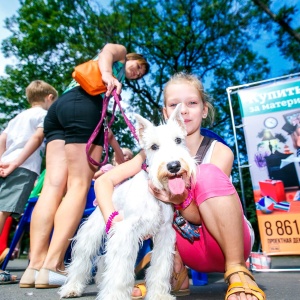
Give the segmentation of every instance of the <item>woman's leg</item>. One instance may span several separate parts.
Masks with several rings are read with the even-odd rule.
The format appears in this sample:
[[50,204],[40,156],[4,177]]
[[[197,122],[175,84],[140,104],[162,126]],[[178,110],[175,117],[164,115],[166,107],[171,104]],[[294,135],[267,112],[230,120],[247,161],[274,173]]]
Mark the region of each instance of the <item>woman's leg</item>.
[[62,140],[54,140],[47,145],[46,160],[46,171],[45,178],[41,194],[33,211],[30,226],[30,245],[31,257],[29,267],[39,270],[43,264],[48,251],[50,236],[53,227],[55,214],[64,194],[67,180],[67,169],[65,153],[65,142]]
[[[86,202],[87,193],[90,187],[93,176],[96,170],[96,167],[91,165],[87,160],[85,150],[86,144],[67,144],[65,147],[66,160],[68,171],[67,192],[56,213],[54,221],[54,231],[46,258],[42,267],[56,271],[63,271],[65,267],[64,264],[64,259],[65,253],[74,234],[81,220]],[[102,153],[102,147],[98,146],[93,146],[91,150],[92,157],[97,161],[99,161]]]
[[227,196],[211,198],[202,203],[199,208],[202,219],[211,235],[215,238],[223,252],[225,259],[225,272],[231,267],[237,265],[241,265],[245,266],[244,249],[243,216],[239,200],[235,194]]
[[[238,198],[236,194],[233,194],[228,196],[216,197],[208,199],[199,206],[200,213],[203,221],[206,227],[209,232],[219,245],[224,255],[225,261],[225,271],[237,266],[242,266],[246,268],[244,254],[244,223],[242,209]],[[247,300],[256,300],[256,297],[248,295],[247,296],[243,293],[237,293],[229,297],[228,300],[244,299]],[[240,282],[239,276],[234,274],[230,278],[230,283],[236,282]],[[253,285],[257,286],[255,282],[250,277],[246,276],[247,281]]]

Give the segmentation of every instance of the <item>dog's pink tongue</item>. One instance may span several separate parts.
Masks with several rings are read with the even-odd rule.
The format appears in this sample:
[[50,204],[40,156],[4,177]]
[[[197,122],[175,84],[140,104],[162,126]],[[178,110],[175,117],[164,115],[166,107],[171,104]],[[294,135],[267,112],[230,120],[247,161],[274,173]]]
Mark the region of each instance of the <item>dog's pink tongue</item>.
[[182,194],[184,191],[185,187],[185,183],[183,179],[179,177],[176,177],[172,179],[169,179],[168,184],[170,190],[172,194],[176,195],[178,194]]

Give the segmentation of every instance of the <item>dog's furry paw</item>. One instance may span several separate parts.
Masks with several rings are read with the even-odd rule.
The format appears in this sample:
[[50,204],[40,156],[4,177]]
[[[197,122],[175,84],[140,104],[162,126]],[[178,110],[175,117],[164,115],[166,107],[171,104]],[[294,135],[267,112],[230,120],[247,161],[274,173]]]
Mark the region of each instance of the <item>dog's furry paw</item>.
[[62,289],[57,293],[60,295],[60,299],[67,298],[74,298],[81,297],[82,293],[81,293],[74,291],[67,291]]
[[145,298],[145,300],[154,300],[152,299],[159,300],[176,300],[176,297],[175,297],[170,294],[157,294],[153,295],[147,294]]

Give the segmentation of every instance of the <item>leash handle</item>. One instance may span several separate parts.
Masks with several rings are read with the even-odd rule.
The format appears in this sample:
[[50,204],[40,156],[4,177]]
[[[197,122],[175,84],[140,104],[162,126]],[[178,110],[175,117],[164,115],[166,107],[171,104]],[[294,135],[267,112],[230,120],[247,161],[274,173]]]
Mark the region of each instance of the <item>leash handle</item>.
[[[105,96],[103,100],[103,104],[101,118],[94,131],[88,141],[86,147],[86,153],[88,161],[93,165],[101,167],[107,163],[108,159],[108,136],[109,130],[113,123],[115,116],[115,111],[117,104],[125,121],[130,130],[137,141],[138,141],[138,137],[137,137],[135,129],[133,125],[129,120],[122,109],[120,101],[121,101],[121,96],[117,94],[115,88],[112,92],[113,98],[114,96],[114,101],[112,117],[108,123],[107,124],[106,115],[109,101],[110,97]],[[96,161],[90,156],[89,152],[93,142],[97,136],[100,131],[101,127],[104,122],[104,144],[105,156],[104,160],[100,163]]]
[[103,103],[101,118],[95,129],[92,134],[87,143],[86,148],[86,153],[88,161],[92,164],[100,167],[107,163],[108,159],[108,133],[109,127],[105,128],[104,133],[104,142],[105,156],[104,160],[100,163],[96,161],[90,156],[89,152],[93,142],[97,136],[106,117],[106,114],[109,101],[109,97],[104,96]]
[[[128,118],[127,117],[124,112],[121,106],[120,100],[121,102],[121,96],[117,94],[115,88],[112,93],[114,96],[114,101],[115,99],[114,106],[114,110],[117,104],[125,121],[131,132],[136,140],[139,142],[138,136],[137,136],[135,128]],[[142,169],[147,172],[147,164],[144,162],[142,165]],[[113,109],[113,113],[114,115],[114,111]]]
[[120,100],[121,102],[121,96],[116,93],[116,90],[113,90],[112,94],[113,94],[115,102],[115,104],[117,104],[124,119],[131,132],[136,140],[139,141],[138,137],[136,133],[135,128],[128,118],[127,117],[124,112],[121,106]]

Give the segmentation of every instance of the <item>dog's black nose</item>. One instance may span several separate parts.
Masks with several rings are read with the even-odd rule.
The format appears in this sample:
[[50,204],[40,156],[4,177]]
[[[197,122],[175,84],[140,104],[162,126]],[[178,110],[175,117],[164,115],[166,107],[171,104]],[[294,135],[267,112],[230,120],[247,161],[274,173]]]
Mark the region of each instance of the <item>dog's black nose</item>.
[[176,174],[181,168],[181,166],[180,161],[173,161],[169,163],[168,162],[167,167],[168,171],[174,174]]

